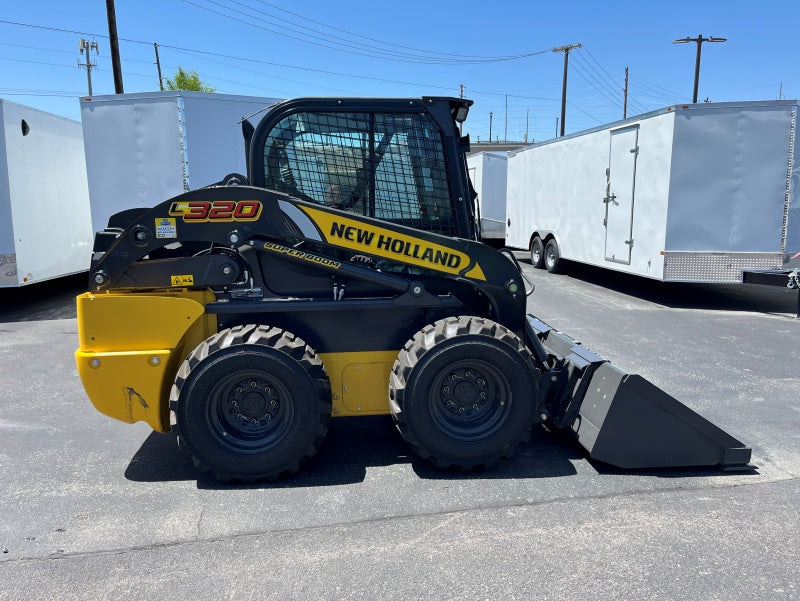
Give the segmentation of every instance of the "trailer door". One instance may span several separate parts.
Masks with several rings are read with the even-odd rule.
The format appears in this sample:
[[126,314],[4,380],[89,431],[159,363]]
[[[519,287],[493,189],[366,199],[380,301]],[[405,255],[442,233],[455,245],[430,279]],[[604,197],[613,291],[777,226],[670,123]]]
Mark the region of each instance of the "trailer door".
[[632,231],[634,205],[636,162],[638,151],[638,125],[636,125],[611,131],[609,163],[606,196],[604,200],[606,206],[605,221],[606,232],[605,243],[605,257],[607,261],[625,264],[630,264],[633,244]]

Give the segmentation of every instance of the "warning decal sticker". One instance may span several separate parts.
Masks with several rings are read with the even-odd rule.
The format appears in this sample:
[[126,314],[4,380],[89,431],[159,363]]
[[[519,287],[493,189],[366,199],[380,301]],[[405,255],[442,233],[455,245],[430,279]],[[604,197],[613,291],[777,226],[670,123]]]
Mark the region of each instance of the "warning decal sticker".
[[155,220],[156,230],[156,238],[161,239],[177,238],[176,219],[174,218],[158,218]]
[[194,285],[193,275],[171,275],[171,286],[190,286]]

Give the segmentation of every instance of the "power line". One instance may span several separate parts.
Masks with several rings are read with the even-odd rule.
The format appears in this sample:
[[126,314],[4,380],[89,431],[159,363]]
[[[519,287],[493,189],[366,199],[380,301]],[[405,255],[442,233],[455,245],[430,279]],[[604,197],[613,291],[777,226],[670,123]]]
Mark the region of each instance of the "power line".
[[[205,57],[204,60],[243,71],[260,75],[266,75],[264,72],[233,64]],[[297,84],[306,85],[310,85],[309,83],[280,76],[269,74],[269,77]],[[334,91],[347,93],[349,90],[324,86],[317,84],[313,84],[317,87]],[[214,78],[223,81],[228,81],[228,83],[233,83],[249,87],[258,88],[260,87],[220,78]],[[266,88],[259,88],[262,89],[268,89]],[[176,51],[180,53],[181,51]]]
[[0,57],[0,60],[25,63],[30,64],[37,64],[49,66],[65,67],[66,68],[74,69],[77,67],[73,64],[69,65],[58,63],[39,61],[6,57]]
[[[244,65],[256,65],[343,77],[365,81],[373,81],[432,89],[446,90],[453,95],[457,95],[458,85],[436,85],[342,72],[281,63],[257,58],[240,56],[167,44],[159,44],[159,49],[183,53],[211,62],[255,73],[264,72],[257,69],[247,69]],[[514,106],[510,101],[534,101],[538,107],[541,102],[554,107],[558,99],[554,97],[507,93],[506,91],[498,91],[474,89],[470,85],[469,92],[470,97],[497,98],[509,96],[509,118],[513,120],[509,127],[509,136],[514,136],[514,130],[519,128],[513,125],[515,118],[518,122],[523,118],[511,114]],[[68,34],[81,34],[103,39],[109,37],[101,33],[79,32],[69,29],[4,20],[0,20],[0,24],[31,28]],[[592,108],[582,104],[583,108],[569,102],[576,112],[576,121],[590,120],[595,123],[601,122]],[[269,74],[270,77],[301,85],[320,87],[326,89],[353,93],[353,89],[343,90],[322,86],[317,83],[300,81]],[[251,79],[247,79],[248,83],[210,76],[210,80],[261,90],[266,88],[252,85]],[[551,127],[542,125],[544,116],[534,120],[531,129],[534,136],[542,137],[542,131]],[[475,131],[480,129],[480,121],[475,114],[465,126],[465,130]],[[152,42],[128,38],[119,38],[124,43],[152,46]],[[132,76],[152,78],[155,82],[155,74],[148,75],[131,73]],[[498,104],[492,110],[499,115],[503,108]],[[152,61],[125,59],[131,61],[150,64]],[[536,115],[542,115],[542,108],[534,108]],[[282,94],[282,91],[268,92],[264,95]],[[526,104],[522,107],[526,109],[530,106]]]
[[[353,36],[387,45],[429,54],[437,54],[445,56],[465,56],[471,58],[499,58],[497,57],[491,57],[467,55],[459,55],[435,51],[421,49],[394,43],[387,42],[361,34],[357,34],[325,23],[303,15],[298,14],[270,3],[263,0],[255,0],[259,3],[280,11],[320,25],[326,28],[341,32]],[[516,55],[520,58],[528,55]],[[512,55],[504,58],[514,58]]]
[[[27,45],[6,43],[0,42],[0,46],[5,46],[30,50],[35,50],[54,53],[74,55],[73,51],[49,48],[38,46],[33,46]],[[152,64],[152,61],[143,60],[131,58],[126,58],[126,62],[131,62],[148,64]]]
[[44,90],[20,88],[0,88],[0,94],[11,96],[43,96],[66,97],[73,97],[80,96],[81,92],[75,92],[59,90]]
[[[581,67],[590,70],[591,79],[586,81],[597,82],[597,90],[607,98],[612,104],[616,106],[624,102],[624,97],[621,101],[617,96],[619,92],[617,88],[617,82],[609,75],[607,70],[587,51],[587,53],[601,71],[602,73],[583,57],[581,53],[575,55],[576,61],[576,67]],[[648,112],[645,107],[629,94],[628,101],[633,109],[643,112]],[[580,68],[578,70],[581,75],[586,77]],[[624,87],[622,91],[624,95]]]
[[[460,60],[471,59],[494,61],[499,60],[514,60],[528,55],[494,56],[464,55],[420,49],[384,41],[376,38],[369,37],[331,26],[299,14],[284,10],[267,2],[257,0],[261,4],[322,26],[327,29],[344,33],[352,38],[364,39],[385,46],[415,51],[413,54],[399,51],[399,55],[419,57],[421,52],[423,56],[436,55]],[[266,12],[238,0],[226,0],[229,2],[289,25],[324,36],[316,39],[328,39],[341,40],[349,44],[354,43],[365,48],[375,49],[381,51],[386,51],[386,49],[325,32]],[[264,20],[270,24],[282,26],[268,20]],[[217,2],[206,0],[220,6]],[[295,29],[291,30],[300,33]]]
[[605,74],[608,80],[614,82],[615,78],[608,73],[608,72],[602,65],[591,53],[584,44],[583,50],[591,59]]
[[631,74],[631,79],[635,80],[641,84],[660,94],[675,97],[680,97],[682,93],[679,93],[673,90],[670,90],[637,75]]
[[[608,71],[584,45],[583,49],[594,64],[591,63],[582,56],[583,53],[576,54],[576,64],[579,63],[585,68],[591,70],[593,75],[591,80],[586,81],[595,82],[601,87],[596,88],[602,93],[604,91],[611,94],[611,98],[605,93],[604,96],[614,104],[620,103],[616,98],[617,90],[617,83],[614,77],[611,76]],[[628,102],[633,109],[643,113],[650,110],[640,102],[638,100],[630,90],[628,90]],[[579,70],[579,73],[585,77],[584,73]]]
[[573,65],[578,73],[580,75],[598,92],[607,100],[614,105],[621,104],[620,100],[614,97],[613,93],[608,90],[606,84],[595,75],[592,74],[589,70],[588,63],[582,62],[578,59],[580,58],[577,53]]
[[[214,0],[202,0],[208,3],[249,18],[247,21],[200,4],[191,0],[180,0],[183,2],[217,15],[249,26],[291,39],[316,46],[362,56],[402,62],[424,64],[448,64],[459,65],[492,63],[519,59],[545,53],[547,50],[507,57],[491,57],[484,59],[466,58],[448,59],[390,51],[376,50],[365,52],[355,49],[349,50],[345,48],[357,48],[350,44],[344,44],[293,30],[296,33],[311,38],[311,40],[297,37],[293,35],[252,22],[253,19],[275,26],[275,24],[261,18],[220,3]],[[315,39],[323,41],[327,43],[311,41]],[[339,44],[334,46],[328,44]]]
[[[457,86],[448,86],[399,80],[333,71],[311,67],[293,65],[249,57],[245,57],[167,44],[159,44],[159,48],[189,53],[196,55],[208,56],[302,71],[378,82],[421,87],[428,89],[454,90]],[[100,33],[85,32],[60,28],[6,20],[0,20],[0,24],[4,24],[36,29],[108,39],[108,35]],[[470,89],[470,95],[482,95],[503,96],[507,95],[511,98],[530,100],[557,101],[557,98],[514,94],[505,92]],[[151,46],[153,42],[121,37],[120,41],[135,44]],[[530,54],[540,54],[551,51],[549,49]],[[133,61],[150,64],[152,61]]]

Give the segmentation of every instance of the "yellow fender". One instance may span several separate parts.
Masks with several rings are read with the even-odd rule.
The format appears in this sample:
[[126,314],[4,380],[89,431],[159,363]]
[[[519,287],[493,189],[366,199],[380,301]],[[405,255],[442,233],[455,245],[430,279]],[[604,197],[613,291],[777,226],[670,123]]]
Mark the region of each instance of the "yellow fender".
[[85,390],[96,409],[107,416],[129,423],[144,421],[157,431],[165,432],[170,429],[168,400],[171,386],[181,362],[201,342],[216,332],[216,318],[205,313],[205,305],[215,299],[210,291],[177,290],[149,294],[111,293],[96,294],[85,293],[77,297],[79,348],[76,352],[77,368]]

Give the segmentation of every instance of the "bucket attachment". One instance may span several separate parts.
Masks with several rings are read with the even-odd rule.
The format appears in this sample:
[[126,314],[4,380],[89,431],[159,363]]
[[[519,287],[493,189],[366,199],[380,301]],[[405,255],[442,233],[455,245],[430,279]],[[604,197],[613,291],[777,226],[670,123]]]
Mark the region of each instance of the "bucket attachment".
[[558,427],[571,429],[592,458],[621,468],[646,468],[704,466],[718,466],[725,469],[750,469],[751,449],[639,375],[627,374],[571,338],[529,315],[527,319],[528,334],[535,337],[555,365],[553,372],[548,372],[551,384],[546,392],[544,403],[549,420]]

